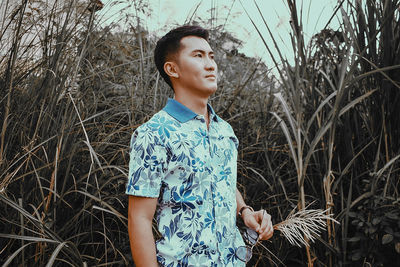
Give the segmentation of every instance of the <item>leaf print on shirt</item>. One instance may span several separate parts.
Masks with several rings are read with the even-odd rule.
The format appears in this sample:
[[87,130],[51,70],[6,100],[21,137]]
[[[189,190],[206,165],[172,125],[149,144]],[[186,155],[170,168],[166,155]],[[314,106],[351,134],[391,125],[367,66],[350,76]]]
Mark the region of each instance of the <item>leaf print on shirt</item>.
[[216,203],[215,204],[217,207],[221,207],[223,205],[223,201],[224,197],[223,196],[220,192],[216,192],[215,201]]
[[138,182],[138,181],[140,177],[141,173],[144,169],[143,167],[139,167],[133,174],[133,179],[129,179],[127,186],[127,191],[131,191],[132,189],[139,190],[139,186],[135,184]]
[[[209,255],[210,253],[201,254],[203,253],[199,254],[194,254],[191,256],[190,265],[189,265],[190,267],[199,266],[205,266],[205,264],[209,262],[211,258]],[[212,267],[212,265],[208,265],[211,267]]]
[[[165,258],[161,256],[157,253],[157,262],[160,264],[158,265],[165,266]],[[166,267],[170,267],[172,265],[170,264]]]
[[210,227],[211,227],[212,231],[216,230],[215,229],[215,220],[213,214],[211,212],[207,212],[206,215],[207,217],[205,219],[205,225],[204,223],[205,228]]
[[176,137],[177,139],[172,142],[173,146],[174,144],[174,152],[171,159],[172,162],[176,162],[175,161],[184,163],[189,164],[190,164],[190,159],[189,155],[194,155],[193,151],[192,146],[187,138],[187,134],[183,133],[181,134],[177,134]]
[[176,204],[172,209],[172,214],[176,213],[180,211],[180,209],[183,209],[183,213],[189,209],[194,209],[195,205],[194,204],[199,197],[192,194],[192,192],[194,173],[190,174],[188,179],[185,183],[180,186],[179,191],[178,191],[176,186],[173,187],[171,191],[173,192],[172,195],[172,202]]
[[201,161],[199,157],[197,157],[191,161],[192,165],[192,168],[194,172],[202,172],[204,171],[204,167],[205,163],[204,161]]
[[233,264],[237,259],[236,255],[235,251],[236,253],[235,249],[231,248],[228,248],[229,251],[226,256],[228,261],[232,262]]
[[204,148],[206,148],[208,143],[208,136],[206,130],[202,129],[203,128],[198,128],[198,130],[194,131],[194,140],[192,142],[195,147],[199,145],[200,144],[202,144]]
[[172,120],[166,120],[166,118],[162,116],[158,116],[154,118],[154,120],[149,123],[149,126],[152,130],[157,131],[161,139],[170,138],[171,134],[169,133],[176,130],[174,126],[176,126],[173,122]]
[[178,154],[184,153],[189,154],[190,148],[191,150],[191,145],[187,137],[188,137],[188,135],[184,133],[182,133],[176,135],[176,140],[175,140],[171,143],[174,144],[175,153]]
[[148,131],[135,131],[135,132],[132,137],[131,142],[131,152],[132,150],[136,152],[135,154],[138,155],[142,160],[144,157],[145,152],[150,153],[152,153],[152,150],[155,144],[154,139],[154,137],[152,132],[147,130]]
[[208,246],[203,242],[205,241],[201,241],[199,242],[194,242],[193,246],[192,247],[191,253],[194,254],[203,254],[209,255]]
[[230,185],[230,182],[228,178],[232,173],[231,168],[229,167],[221,166],[220,170],[219,171],[219,178],[218,182],[224,180],[225,180],[228,185]]
[[188,267],[188,257],[190,256],[186,255],[178,262],[178,263],[177,267]]
[[132,175],[133,179],[128,182],[128,190],[139,190],[142,186],[146,187],[150,186],[151,187],[156,187],[158,184],[158,179],[159,173],[151,172],[147,172],[147,169],[143,167],[139,167]]
[[186,241],[188,246],[191,246],[192,242],[193,244],[193,239],[192,232],[188,232],[180,231],[176,233],[177,236],[183,240]]
[[210,155],[212,159],[213,158],[215,157],[215,156],[218,152],[218,146],[215,144],[213,144],[212,147]]
[[237,151],[239,144],[239,142],[237,138],[233,136],[232,136],[228,138],[232,141],[233,145],[231,145],[232,150],[233,149],[236,149]]
[[225,159],[224,161],[224,165],[227,165],[229,161],[231,161],[233,157],[233,153],[231,149],[225,149],[224,152]]
[[152,171],[156,170],[156,167],[158,167],[160,163],[157,158],[157,156],[155,155],[149,156],[151,155],[146,155],[144,159],[144,166],[145,168],[149,168]]
[[175,220],[171,220],[169,226],[164,225],[164,229],[165,237],[167,237],[169,241],[171,238],[175,233],[178,229],[178,223],[182,215],[183,214],[180,214],[173,219]]

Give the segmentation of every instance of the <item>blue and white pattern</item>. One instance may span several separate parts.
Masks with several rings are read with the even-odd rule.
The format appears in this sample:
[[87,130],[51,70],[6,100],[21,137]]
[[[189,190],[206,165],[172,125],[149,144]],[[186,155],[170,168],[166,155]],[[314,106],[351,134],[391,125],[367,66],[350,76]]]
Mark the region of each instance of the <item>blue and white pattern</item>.
[[158,198],[156,219],[162,238],[156,241],[157,257],[160,265],[170,267],[209,266],[246,266],[235,255],[236,248],[245,244],[236,226],[236,193],[237,153],[238,141],[230,125],[215,114],[212,108],[208,106],[210,117],[209,129],[207,129],[204,117],[196,114],[186,107],[175,100],[169,99],[164,109],[155,114],[149,121],[139,127],[132,136],[130,153],[129,176],[126,193],[132,195]]

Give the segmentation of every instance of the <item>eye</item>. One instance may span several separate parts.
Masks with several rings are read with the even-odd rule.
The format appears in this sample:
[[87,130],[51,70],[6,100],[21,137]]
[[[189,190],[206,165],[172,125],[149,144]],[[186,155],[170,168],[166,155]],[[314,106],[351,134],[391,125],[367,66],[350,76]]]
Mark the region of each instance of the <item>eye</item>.
[[201,59],[202,55],[201,53],[197,53],[196,55],[195,53],[195,57],[200,57]]

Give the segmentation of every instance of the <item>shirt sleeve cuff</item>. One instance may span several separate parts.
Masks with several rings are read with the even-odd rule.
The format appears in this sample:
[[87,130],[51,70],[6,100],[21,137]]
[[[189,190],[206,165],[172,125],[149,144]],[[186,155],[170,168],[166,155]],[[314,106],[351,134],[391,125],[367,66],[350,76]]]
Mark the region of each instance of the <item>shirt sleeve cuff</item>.
[[136,189],[130,190],[126,190],[126,192],[124,192],[128,195],[139,196],[145,197],[158,198],[160,193],[158,189],[156,188],[142,188],[139,190],[134,190]]

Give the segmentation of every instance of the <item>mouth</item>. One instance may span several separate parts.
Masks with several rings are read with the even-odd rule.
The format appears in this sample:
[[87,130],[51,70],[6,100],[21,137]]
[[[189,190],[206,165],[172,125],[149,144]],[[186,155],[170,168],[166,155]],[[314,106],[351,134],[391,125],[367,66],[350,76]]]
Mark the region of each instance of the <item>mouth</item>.
[[213,74],[208,75],[204,76],[207,78],[211,78],[216,79],[216,76]]

